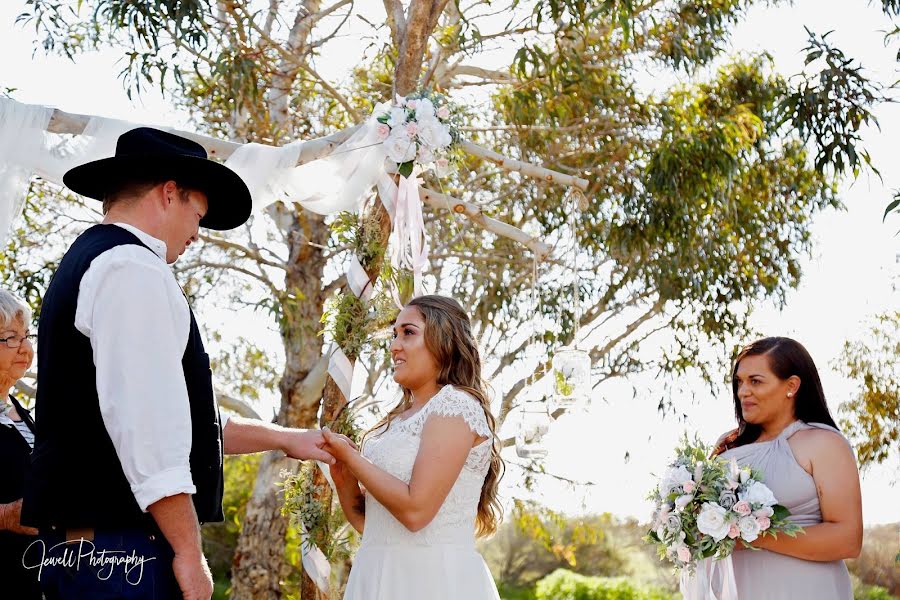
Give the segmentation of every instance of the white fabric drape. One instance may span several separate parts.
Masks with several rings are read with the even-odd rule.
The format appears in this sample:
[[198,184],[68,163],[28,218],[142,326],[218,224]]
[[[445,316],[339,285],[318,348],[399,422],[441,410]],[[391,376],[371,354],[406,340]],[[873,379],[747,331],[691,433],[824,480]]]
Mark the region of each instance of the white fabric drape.
[[114,155],[118,137],[123,133],[139,125],[130,122],[104,118],[90,118],[83,133],[77,136],[67,136],[46,132],[54,108],[24,104],[8,98],[0,98],[0,244],[5,243],[13,220],[19,215],[31,178],[36,175],[57,185],[63,185],[63,176],[71,167]]
[[376,183],[385,170],[386,153],[377,133],[377,115],[386,110],[385,105],[379,105],[365,124],[328,156],[302,165],[297,165],[304,142],[295,142],[279,148],[252,143],[241,146],[224,163],[239,174],[247,184],[253,198],[253,211],[257,212],[278,200],[297,202],[304,208],[319,214],[331,214],[343,211],[355,211],[365,195]]
[[21,209],[34,169],[34,164],[19,160],[19,155],[32,156],[38,153],[36,147],[42,147],[45,130],[52,114],[52,109],[38,106],[24,105],[5,98],[0,98],[0,246],[5,246],[11,225]]

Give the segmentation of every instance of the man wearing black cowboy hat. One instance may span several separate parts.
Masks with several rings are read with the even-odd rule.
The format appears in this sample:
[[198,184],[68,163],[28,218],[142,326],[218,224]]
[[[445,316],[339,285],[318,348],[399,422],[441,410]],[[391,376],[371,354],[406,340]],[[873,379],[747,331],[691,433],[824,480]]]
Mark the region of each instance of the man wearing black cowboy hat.
[[210,598],[213,584],[201,548],[199,523],[222,520],[222,454],[280,449],[293,458],[331,461],[319,432],[289,429],[235,416],[222,425],[213,392],[209,362],[195,318],[169,267],[198,236],[199,226],[225,231],[245,223],[252,203],[246,184],[229,168],[208,159],[202,146],[179,136],[149,128],[137,128],[119,137],[115,156],[75,167],[63,179],[74,192],[103,201],[104,220],[78,237],[63,258],[44,297],[38,335],[37,429],[31,475],[24,497],[22,523],[39,528],[42,535],[23,557],[25,565],[39,570],[47,598]]

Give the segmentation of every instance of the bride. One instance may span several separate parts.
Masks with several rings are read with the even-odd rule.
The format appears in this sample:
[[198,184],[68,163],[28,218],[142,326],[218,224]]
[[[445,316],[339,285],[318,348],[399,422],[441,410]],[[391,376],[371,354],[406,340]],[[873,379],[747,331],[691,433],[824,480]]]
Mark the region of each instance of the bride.
[[403,400],[364,436],[361,454],[344,438],[326,431],[327,449],[338,461],[330,470],[344,512],[353,527],[364,534],[349,577],[344,600],[458,600],[500,600],[487,566],[474,547],[475,537],[494,532],[502,515],[496,494],[503,467],[481,372],[481,361],[467,315],[454,299],[433,295],[415,298],[400,312],[394,326],[394,339],[390,348],[395,369],[394,380],[403,388]]

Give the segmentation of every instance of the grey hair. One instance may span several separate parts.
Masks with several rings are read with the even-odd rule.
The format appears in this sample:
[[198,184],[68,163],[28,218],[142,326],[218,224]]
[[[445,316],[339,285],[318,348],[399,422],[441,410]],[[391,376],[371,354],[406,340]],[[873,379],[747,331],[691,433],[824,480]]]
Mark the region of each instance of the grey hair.
[[0,327],[6,327],[18,319],[28,328],[32,317],[32,311],[29,305],[16,295],[4,289],[0,289]]

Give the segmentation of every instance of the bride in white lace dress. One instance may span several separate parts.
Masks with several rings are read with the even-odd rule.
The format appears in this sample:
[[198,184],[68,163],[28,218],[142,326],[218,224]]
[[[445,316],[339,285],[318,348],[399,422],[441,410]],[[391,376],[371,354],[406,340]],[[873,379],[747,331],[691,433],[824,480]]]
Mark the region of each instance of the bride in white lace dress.
[[422,296],[411,301],[396,318],[391,353],[395,368],[394,379],[403,387],[403,400],[364,436],[361,455],[342,437],[326,432],[327,448],[339,461],[330,469],[346,517],[363,536],[348,581],[343,600],[499,600],[497,589],[484,562],[475,549],[475,537],[493,532],[501,516],[496,494],[503,467],[481,375],[481,362],[466,313],[455,300],[438,296]]

